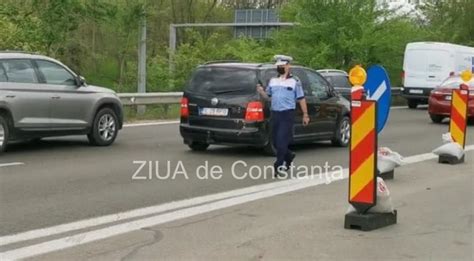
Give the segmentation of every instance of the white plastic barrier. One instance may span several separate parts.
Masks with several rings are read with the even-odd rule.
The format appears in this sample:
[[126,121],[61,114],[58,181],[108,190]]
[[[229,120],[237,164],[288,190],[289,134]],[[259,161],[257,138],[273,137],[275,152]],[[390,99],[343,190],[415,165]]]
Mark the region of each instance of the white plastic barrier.
[[432,151],[435,155],[448,155],[456,157],[457,159],[461,159],[464,154],[464,150],[461,145],[453,141],[450,133],[446,133],[442,135],[442,139],[444,144]]
[[403,157],[398,153],[393,151],[386,147],[380,147],[378,151],[377,162],[377,166],[378,170],[382,173],[385,173],[393,170],[397,167],[401,166],[403,162]]
[[[394,209],[391,198],[389,189],[383,179],[379,177],[377,177],[377,196],[376,201],[377,201],[376,205],[369,209],[368,212],[371,213],[394,213]],[[350,205],[347,211],[347,213],[355,212],[356,211],[352,205]]]

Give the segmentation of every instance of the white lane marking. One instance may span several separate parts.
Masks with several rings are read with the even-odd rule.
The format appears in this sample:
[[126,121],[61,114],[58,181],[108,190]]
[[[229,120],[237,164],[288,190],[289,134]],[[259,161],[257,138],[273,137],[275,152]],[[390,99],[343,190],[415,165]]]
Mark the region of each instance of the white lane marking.
[[297,179],[292,179],[287,186],[279,187],[272,189],[221,200],[206,204],[183,209],[143,219],[111,226],[93,231],[81,233],[73,236],[65,237],[58,239],[1,253],[0,257],[6,260],[27,258],[91,242],[115,236],[140,229],[145,227],[149,227],[213,211],[253,201],[310,187],[326,183],[328,181],[321,179],[307,179],[303,180]]
[[408,107],[406,106],[391,106],[390,109],[398,110],[399,109],[408,109]]
[[137,127],[148,126],[165,125],[176,124],[180,122],[179,120],[174,120],[176,121],[160,121],[154,122],[138,123],[124,124],[124,127]]
[[12,162],[10,163],[0,163],[0,168],[3,167],[8,167],[15,166],[24,165],[24,163],[22,162]]
[[[391,109],[397,110],[402,109],[408,109],[406,110],[410,109],[406,106],[391,106]],[[418,108],[428,108],[428,105],[419,105]]]
[[114,222],[153,214],[157,214],[168,211],[197,205],[232,197],[240,196],[244,194],[248,194],[287,185],[292,180],[285,180],[238,189],[189,199],[171,202],[149,207],[142,208],[124,212],[102,216],[64,224],[45,228],[37,229],[16,234],[4,236],[0,237],[0,246],[11,244],[28,240],[40,238],[59,234],[71,231],[78,230]]
[[[418,162],[430,160],[438,158],[438,156],[432,153],[426,153],[422,154],[419,154],[417,155],[404,158],[403,165],[406,165],[416,163]],[[474,150],[474,144],[470,145],[466,145],[465,148],[465,152],[471,151]]]
[[[123,223],[96,230],[86,232],[53,240],[0,253],[0,259],[18,259],[31,257],[51,252],[84,244],[137,230],[145,227],[149,227],[213,211],[278,195],[344,179],[348,178],[348,170],[344,169],[342,177],[336,177],[330,174],[325,176],[330,179],[314,178],[310,178],[294,179],[254,186],[253,189],[257,189],[253,193],[249,193],[233,197],[223,199],[200,205],[197,203],[189,207],[158,215],[138,220]],[[405,165],[416,163],[436,158],[435,154],[428,153],[405,157]],[[465,150],[470,151],[474,150],[474,145],[468,145]],[[185,201],[192,201],[199,198],[193,198]],[[257,190],[264,187],[266,187],[262,190]]]

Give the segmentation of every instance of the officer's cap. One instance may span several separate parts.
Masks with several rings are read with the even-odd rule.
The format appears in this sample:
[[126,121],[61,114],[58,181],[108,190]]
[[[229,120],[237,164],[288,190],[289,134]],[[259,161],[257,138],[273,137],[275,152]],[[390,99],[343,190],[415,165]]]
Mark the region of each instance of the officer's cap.
[[275,61],[275,65],[279,66],[282,65],[290,64],[293,59],[292,57],[284,55],[276,55],[273,57]]

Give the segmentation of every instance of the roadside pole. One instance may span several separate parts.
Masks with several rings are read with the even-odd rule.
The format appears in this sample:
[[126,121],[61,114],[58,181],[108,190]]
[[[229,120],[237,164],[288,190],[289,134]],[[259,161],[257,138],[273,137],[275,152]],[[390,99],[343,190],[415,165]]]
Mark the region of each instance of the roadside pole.
[[[140,23],[139,49],[138,52],[138,93],[146,93],[146,36],[147,32],[146,27],[146,18],[145,9],[143,9],[142,17]],[[137,105],[137,114],[142,115],[146,112],[146,105]]]

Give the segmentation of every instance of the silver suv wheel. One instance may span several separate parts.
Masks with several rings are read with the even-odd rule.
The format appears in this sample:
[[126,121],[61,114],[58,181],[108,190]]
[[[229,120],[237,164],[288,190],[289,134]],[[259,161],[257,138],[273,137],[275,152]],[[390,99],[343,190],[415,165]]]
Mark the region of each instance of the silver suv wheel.
[[0,148],[3,148],[5,137],[5,130],[2,124],[0,124]]
[[4,115],[0,115],[0,153],[2,153],[6,149],[9,137],[9,131],[7,118],[6,120],[3,116]]
[[118,131],[118,119],[114,110],[110,108],[104,108],[97,112],[94,120],[91,131],[88,135],[89,140],[91,144],[99,146],[107,146],[113,143],[117,137]]
[[100,137],[105,141],[109,141],[114,138],[116,129],[116,124],[115,119],[112,115],[108,114],[105,114],[100,117],[99,122],[99,127],[98,129]]

